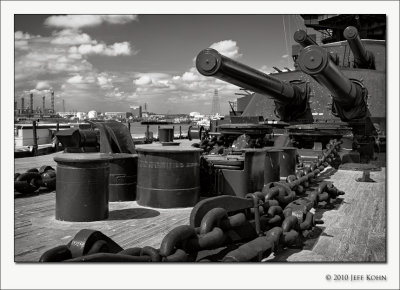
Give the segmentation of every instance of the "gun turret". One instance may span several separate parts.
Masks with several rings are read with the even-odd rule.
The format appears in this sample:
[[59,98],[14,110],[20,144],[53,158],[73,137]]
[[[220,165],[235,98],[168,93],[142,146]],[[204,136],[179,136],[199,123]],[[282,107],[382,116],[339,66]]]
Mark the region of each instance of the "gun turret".
[[344,30],[343,34],[349,45],[354,57],[354,67],[357,68],[375,69],[375,65],[374,56],[370,51],[366,50],[359,36],[358,31],[355,27],[349,26]]
[[338,116],[341,120],[350,124],[353,130],[353,135],[369,138],[374,135],[376,135],[376,131],[371,120],[367,104],[368,91],[360,81],[352,79],[348,79],[335,64],[331,61],[327,51],[323,48],[315,45],[311,45],[303,49],[298,58],[298,63],[301,70],[305,73],[311,76],[319,83],[327,88],[332,94],[333,101],[332,108],[332,113]]
[[279,115],[282,121],[294,121],[299,120],[313,122],[308,100],[309,89],[307,85],[303,88],[297,85],[289,84],[268,75],[262,72],[243,64],[224,56],[214,49],[209,48],[200,52],[196,59],[196,67],[200,74],[207,76],[212,76],[219,79],[238,86],[269,97],[273,98],[277,107]]

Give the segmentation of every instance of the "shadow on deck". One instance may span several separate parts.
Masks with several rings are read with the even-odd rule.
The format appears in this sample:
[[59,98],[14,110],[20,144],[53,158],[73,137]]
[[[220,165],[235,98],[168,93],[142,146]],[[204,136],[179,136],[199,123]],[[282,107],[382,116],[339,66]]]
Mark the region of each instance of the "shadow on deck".
[[138,219],[142,219],[155,217],[160,215],[160,212],[157,211],[152,209],[142,208],[129,208],[125,209],[122,209],[110,211],[109,214],[108,220],[119,220]]

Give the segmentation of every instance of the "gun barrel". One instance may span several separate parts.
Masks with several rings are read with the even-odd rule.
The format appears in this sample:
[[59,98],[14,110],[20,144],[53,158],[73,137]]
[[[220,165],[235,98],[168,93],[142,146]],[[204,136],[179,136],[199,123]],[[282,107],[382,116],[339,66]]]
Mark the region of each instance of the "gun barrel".
[[353,52],[354,58],[354,62],[356,67],[365,68],[370,68],[374,60],[373,59],[373,54],[366,50],[360,39],[358,31],[355,27],[351,26],[349,26],[344,30],[343,34],[349,45],[352,52]]
[[209,48],[204,50],[203,50],[197,55],[196,62],[196,67],[200,74],[207,76],[211,76],[249,90],[265,95],[271,96],[277,100],[284,102],[289,102],[296,97],[296,93],[292,85],[287,84],[264,73],[248,66],[240,63],[222,55],[214,49]]
[[360,93],[357,85],[346,77],[343,74],[331,60],[327,51],[323,48],[315,45],[311,45],[303,49],[299,56],[298,61],[300,69],[307,74],[311,75],[313,77],[321,84],[328,88],[333,95],[334,100],[343,107],[352,107],[357,98]]
[[302,30],[297,30],[294,35],[294,40],[298,43],[303,47],[306,47],[310,45],[317,45],[317,43],[308,35],[307,35],[306,31]]

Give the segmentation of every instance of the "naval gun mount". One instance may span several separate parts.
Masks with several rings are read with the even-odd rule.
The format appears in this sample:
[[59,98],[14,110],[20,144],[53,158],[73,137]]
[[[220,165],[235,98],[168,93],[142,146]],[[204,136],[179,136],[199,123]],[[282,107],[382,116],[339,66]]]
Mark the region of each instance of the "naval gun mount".
[[309,45],[302,50],[298,58],[298,64],[301,70],[312,77],[321,85],[325,87],[331,92],[332,102],[332,114],[340,118],[342,122],[347,122],[352,129],[353,135],[353,143],[359,153],[362,161],[368,163],[373,157],[375,140],[377,133],[372,121],[370,112],[367,105],[368,91],[362,82],[356,79],[348,79],[335,64],[330,57],[328,52],[322,47],[315,45]]
[[[309,83],[299,80],[293,80],[289,82],[285,82],[222,55],[218,51],[208,48],[200,52],[196,59],[196,67],[200,74],[207,76],[211,76],[257,93],[274,100],[275,108],[275,115],[281,120],[273,124],[260,120],[255,120],[259,117],[231,117],[231,122],[226,124],[219,125],[217,129],[224,136],[232,136],[232,132],[237,136],[243,134],[247,134],[246,129],[252,128],[255,130],[264,129],[263,133],[267,136],[272,136],[276,129],[285,128],[289,134],[283,134],[273,140],[263,144],[265,146],[295,146],[299,148],[314,148],[317,142],[319,148],[325,147],[330,139],[339,139],[351,130],[346,123],[326,124],[314,123],[313,117],[311,113],[309,101],[311,90]],[[255,140],[260,140],[259,135]],[[261,144],[256,141],[255,144]]]
[[276,112],[282,122],[291,122],[312,123],[313,119],[309,104],[309,96],[310,90],[307,83],[298,80],[294,80],[288,83],[282,81],[246,65],[222,55],[218,51],[208,48],[201,51],[196,58],[196,67],[200,74],[210,77],[211,76],[235,85],[242,88],[247,89],[265,96],[273,98],[276,106]]

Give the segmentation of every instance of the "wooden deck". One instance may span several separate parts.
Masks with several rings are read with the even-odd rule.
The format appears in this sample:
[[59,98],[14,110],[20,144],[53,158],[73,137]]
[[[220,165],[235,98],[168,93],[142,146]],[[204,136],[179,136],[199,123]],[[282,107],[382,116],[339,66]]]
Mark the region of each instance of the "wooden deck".
[[[361,183],[354,181],[363,173],[355,171],[334,170],[329,167],[324,174],[328,181],[332,181],[336,187],[347,193],[343,196],[337,199],[334,209],[317,209],[316,214],[317,218],[321,218],[325,223],[317,228],[314,233],[314,238],[307,241],[304,249],[288,249],[266,259],[272,261],[311,262],[315,261],[360,262],[384,262],[386,258],[386,216],[385,193],[386,175],[385,168],[377,172],[371,172],[371,177],[376,183]],[[171,229],[179,225],[188,224],[191,208],[179,209],[154,209],[138,206],[136,202],[109,202],[110,214],[108,220],[95,222],[75,223],[55,220],[55,192],[42,192],[38,194],[22,197],[15,194],[15,219],[14,223],[15,233],[15,249],[14,256],[16,262],[35,262],[47,250],[55,246],[68,243],[79,230],[86,228],[99,230],[113,239],[124,248],[137,246],[141,247],[146,245],[155,247],[159,247],[162,239]],[[56,153],[50,155],[19,159],[15,159],[15,172],[22,172],[33,167],[39,167],[43,165],[50,165],[55,168],[54,156],[61,153]]]

